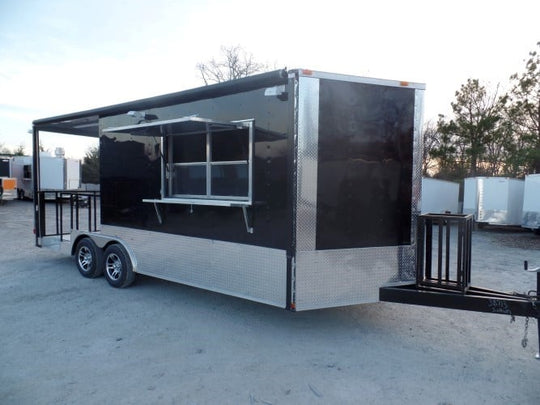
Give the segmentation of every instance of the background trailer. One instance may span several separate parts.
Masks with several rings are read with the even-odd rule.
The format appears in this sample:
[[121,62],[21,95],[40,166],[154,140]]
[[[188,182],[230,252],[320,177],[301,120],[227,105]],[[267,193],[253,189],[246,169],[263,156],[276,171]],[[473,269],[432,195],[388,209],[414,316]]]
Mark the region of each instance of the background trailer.
[[[63,148],[57,148],[54,156],[46,152],[40,152],[40,157],[39,161],[40,167],[40,190],[76,190],[80,188],[81,184],[81,168],[79,160],[63,157]],[[32,199],[34,196],[34,188],[32,174],[32,156],[16,156],[12,158],[13,177],[17,178],[18,190],[18,198],[28,198]]]
[[12,172],[12,158],[7,156],[5,157],[0,157],[0,203],[7,200],[14,200],[17,196],[17,179],[13,177]]
[[464,182],[464,193],[463,214],[473,214],[477,222],[493,225],[498,225],[521,226],[522,220],[523,199],[524,191],[524,180],[502,177],[474,177],[472,178],[466,178]]
[[423,177],[422,180],[421,207],[421,213],[450,213],[455,214],[460,213],[459,204],[459,183],[431,178]]
[[522,218],[521,226],[532,230],[540,234],[540,174],[530,174],[525,176],[524,187]]
[[45,232],[45,204],[36,200],[37,246],[43,245],[46,239],[70,240],[80,272],[89,277],[102,273],[114,287],[128,286],[136,272],[290,309],[302,310],[378,301],[380,287],[415,279],[415,236],[421,184],[421,119],[424,85],[300,70],[281,70],[233,81],[78,113],[34,121],[34,149],[39,143],[40,130],[100,137],[101,192],[98,229],[83,230],[76,226],[68,237],[62,230],[51,236]]

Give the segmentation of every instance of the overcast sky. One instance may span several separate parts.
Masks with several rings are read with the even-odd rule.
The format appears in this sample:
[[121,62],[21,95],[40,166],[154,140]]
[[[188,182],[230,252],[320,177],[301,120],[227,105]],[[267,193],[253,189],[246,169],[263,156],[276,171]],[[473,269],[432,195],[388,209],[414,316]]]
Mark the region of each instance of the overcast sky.
[[[425,120],[436,119],[438,113],[448,114],[456,90],[469,78],[477,78],[494,89],[497,83],[506,86],[510,75],[524,70],[524,61],[540,39],[540,0],[447,1],[393,0],[310,2],[301,1],[187,0],[117,0],[0,0],[0,143],[11,148],[24,144],[28,153],[31,149],[31,136],[27,133],[33,120],[202,86],[195,64],[219,55],[221,45],[240,45],[252,53],[257,60],[276,67],[301,68],[389,79],[404,80],[426,83]],[[68,155],[81,156],[87,144],[69,142],[64,138],[44,140],[45,148],[65,147]]]

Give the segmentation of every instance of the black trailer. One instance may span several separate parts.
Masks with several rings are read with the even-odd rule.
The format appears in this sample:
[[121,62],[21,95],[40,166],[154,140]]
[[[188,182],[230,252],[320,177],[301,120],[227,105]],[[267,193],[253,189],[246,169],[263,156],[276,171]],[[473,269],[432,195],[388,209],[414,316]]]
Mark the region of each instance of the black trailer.
[[[126,286],[133,277],[113,271],[113,258],[132,271],[290,309],[302,310],[377,301],[380,287],[392,282],[415,280],[415,222],[420,190],[420,129],[424,85],[302,70],[278,71],[177,93],[61,116],[34,121],[35,145],[39,145],[39,131],[47,131],[99,137],[101,181],[99,232],[73,228],[69,239],[81,271],[91,277],[102,272],[114,286]],[[37,221],[37,245],[50,244],[44,230],[44,216]],[[37,217],[42,212],[37,200]]]
[[[450,275],[449,262],[442,252],[437,275],[425,274],[424,254],[435,247],[424,234],[424,220],[419,221],[422,146],[421,131],[424,85],[420,84],[302,70],[277,71],[157,97],[34,121],[34,178],[39,178],[39,136],[42,131],[100,137],[100,196],[94,193],[84,196],[88,216],[84,226],[79,223],[80,195],[68,195],[72,206],[69,225],[62,221],[62,206],[56,208],[56,226],[52,232],[47,229],[44,199],[36,198],[36,245],[59,243],[70,248],[81,274],[92,278],[103,273],[113,287],[126,287],[139,273],[298,311],[384,300],[435,305],[427,296],[448,307],[479,310],[479,302],[468,300],[470,274],[470,239],[460,230],[457,274]],[[515,298],[521,302],[511,314],[538,317],[537,295]],[[501,314],[499,301],[510,298],[488,295],[487,308]],[[453,220],[438,218],[439,228],[427,236],[443,235],[443,228]],[[417,226],[421,228],[421,243],[417,245]]]

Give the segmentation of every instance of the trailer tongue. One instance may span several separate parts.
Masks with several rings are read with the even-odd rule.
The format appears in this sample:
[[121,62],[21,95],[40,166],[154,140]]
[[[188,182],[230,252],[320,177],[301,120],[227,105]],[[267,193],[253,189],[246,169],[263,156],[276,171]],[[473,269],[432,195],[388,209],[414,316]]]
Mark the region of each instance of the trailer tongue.
[[[538,351],[535,358],[540,359],[540,296],[540,268],[528,268],[528,261],[524,261],[524,270],[536,273],[537,282],[536,289],[524,294],[513,292],[502,292],[471,286],[471,236],[473,225],[473,215],[427,214],[418,217],[418,239],[417,248],[416,283],[381,287],[379,295],[381,301],[463,310],[506,315],[526,317],[526,328],[522,346],[527,346],[527,331],[529,318],[536,318],[538,327]],[[452,250],[451,242],[452,232],[457,232],[456,238],[457,244]]]

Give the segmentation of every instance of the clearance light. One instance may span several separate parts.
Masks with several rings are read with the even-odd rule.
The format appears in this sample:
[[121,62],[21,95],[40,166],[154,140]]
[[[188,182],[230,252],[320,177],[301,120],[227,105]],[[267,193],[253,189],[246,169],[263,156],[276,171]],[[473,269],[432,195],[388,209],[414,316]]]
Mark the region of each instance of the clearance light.
[[409,86],[409,82],[405,81],[400,81],[400,86],[408,87]]
[[308,69],[302,69],[302,74],[305,75],[313,75],[313,71]]

